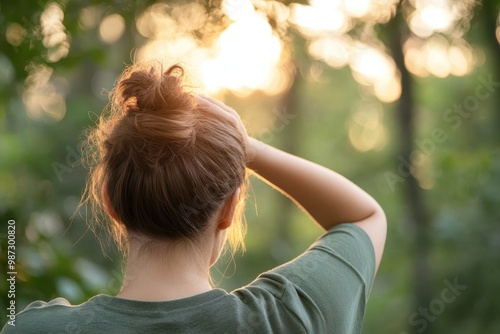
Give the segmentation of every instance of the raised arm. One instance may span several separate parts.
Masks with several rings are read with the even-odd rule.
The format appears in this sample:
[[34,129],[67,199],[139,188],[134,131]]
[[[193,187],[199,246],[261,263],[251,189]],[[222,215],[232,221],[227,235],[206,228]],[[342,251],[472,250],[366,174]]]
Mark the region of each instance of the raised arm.
[[358,225],[369,235],[375,250],[377,269],[380,262],[384,248],[386,233],[386,217],[379,204],[367,193],[346,178],[335,172],[317,164],[287,153],[250,137],[249,142],[253,157],[248,164],[249,168],[266,181],[292,199],[326,230],[340,223],[348,222]]
[[[340,223],[352,223],[359,226],[367,233],[371,240],[375,251],[377,269],[380,262],[384,247],[386,235],[386,217],[379,204],[368,194],[349,180],[337,173],[322,166],[285,152],[261,142],[251,137],[247,137],[247,149],[249,153],[249,160],[246,166],[268,183],[286,195],[302,208],[320,225],[326,230]],[[229,116],[234,118],[243,134],[247,136],[236,112],[218,101],[204,97],[207,101],[216,105],[227,112]]]

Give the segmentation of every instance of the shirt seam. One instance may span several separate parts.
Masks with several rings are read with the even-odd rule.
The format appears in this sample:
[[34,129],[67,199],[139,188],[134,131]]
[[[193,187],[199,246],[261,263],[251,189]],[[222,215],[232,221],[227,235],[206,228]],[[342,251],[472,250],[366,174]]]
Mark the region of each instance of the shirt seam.
[[[316,250],[321,251],[329,255],[334,257],[340,261],[345,265],[351,269],[359,279],[363,282],[364,288],[366,288],[366,286],[371,285],[365,279],[363,275],[359,272],[359,270],[343,257],[339,254],[330,248],[319,245],[317,245],[310,249],[311,250]],[[373,282],[374,276],[374,268],[371,268],[371,282]]]
[[216,301],[226,296],[222,295],[214,298],[203,303],[187,306],[189,307],[178,307],[172,310],[160,309],[160,308],[152,310],[150,309],[146,310],[142,310],[134,308],[127,307],[122,307],[108,303],[98,300],[92,300],[92,302],[106,308],[108,308],[120,311],[132,311],[139,314],[148,313],[148,314],[155,313],[161,313],[167,311],[173,311],[186,310],[197,309],[205,305]]
[[285,286],[282,292],[280,297],[278,299],[280,303],[284,308],[286,310],[287,314],[292,315],[290,316],[296,319],[296,320],[301,326],[305,333],[309,334],[310,333],[307,329],[301,318],[296,313],[291,310],[283,300],[283,297],[285,293],[288,288],[288,286]]

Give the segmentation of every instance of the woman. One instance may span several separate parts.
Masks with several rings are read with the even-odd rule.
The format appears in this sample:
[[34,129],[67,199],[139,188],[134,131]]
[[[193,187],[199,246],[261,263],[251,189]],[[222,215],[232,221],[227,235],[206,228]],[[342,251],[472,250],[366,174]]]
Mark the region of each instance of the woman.
[[[219,101],[188,91],[183,82],[183,69],[177,64],[163,73],[159,66],[135,65],[122,74],[112,95],[110,112],[102,116],[99,124],[90,134],[86,151],[97,160],[92,169],[83,204],[91,203],[96,217],[103,211],[110,219],[108,226],[116,240],[125,249],[127,263],[123,286],[117,296],[99,295],[80,305],[71,305],[61,297],[47,303],[36,301],[18,314],[15,327],[5,326],[2,333],[333,333],[360,333],[366,304],[374,276],[380,262],[386,237],[386,219],[383,211],[373,198],[345,178],[326,168],[276,149],[248,136],[237,113]],[[247,171],[251,171],[290,198],[326,231],[308,250],[293,260],[262,274],[250,284],[229,293],[212,287],[208,269],[216,262],[227,239],[234,250],[240,244],[243,233],[241,218]]]

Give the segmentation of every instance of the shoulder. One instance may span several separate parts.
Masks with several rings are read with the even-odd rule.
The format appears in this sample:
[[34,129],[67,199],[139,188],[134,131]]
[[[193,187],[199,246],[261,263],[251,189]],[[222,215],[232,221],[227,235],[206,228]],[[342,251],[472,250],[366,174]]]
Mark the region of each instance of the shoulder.
[[[71,310],[73,306],[64,298],[56,298],[47,302],[39,300],[31,303],[18,313],[10,324],[6,324],[1,333],[25,333],[46,332],[50,332],[49,327],[57,323],[63,319],[67,310]],[[51,319],[51,321],[47,321],[47,319]]]
[[[348,332],[360,328],[365,308],[375,273],[375,253],[369,237],[363,229],[353,224],[342,224],[336,226],[323,234],[303,253],[291,261],[262,274],[250,284],[242,289],[236,291],[243,301],[265,310],[264,315],[277,314],[286,315],[307,331],[318,332],[325,332],[327,327],[335,329],[340,333]],[[340,324],[337,319],[350,319]]]
[[376,263],[374,247],[370,238],[366,231],[355,224],[349,223],[345,223],[336,226],[324,233],[316,242],[312,244],[308,251],[321,251],[326,253],[333,257],[342,261],[346,264],[348,269],[352,269],[360,275],[366,283],[371,283],[375,275]]
[[346,279],[352,276],[356,276],[356,281],[370,287],[375,275],[375,253],[370,238],[362,228],[350,223],[346,223],[335,226],[323,234],[303,253],[291,261],[272,270],[274,272],[281,274],[293,282],[302,285],[312,285],[316,278],[324,279],[324,284],[315,286],[318,290],[323,285],[327,284],[326,288],[332,288],[331,283],[333,279],[343,277]]
[[22,311],[20,313],[26,312],[30,310],[48,308],[56,306],[72,306],[65,298],[59,297],[47,302],[39,300],[38,300],[31,303]]

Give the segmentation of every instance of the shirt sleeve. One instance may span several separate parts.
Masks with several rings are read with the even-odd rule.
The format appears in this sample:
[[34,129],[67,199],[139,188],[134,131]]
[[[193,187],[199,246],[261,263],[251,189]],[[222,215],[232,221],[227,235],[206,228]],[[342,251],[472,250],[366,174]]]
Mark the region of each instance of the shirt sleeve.
[[367,234],[360,228],[353,224],[346,223],[335,226],[320,237],[310,248],[297,258],[268,272],[262,274],[250,285],[255,285],[272,290],[273,295],[279,298],[285,308],[301,323],[306,333],[360,333],[362,326],[365,308],[371,288],[375,273],[375,256],[373,246]]

